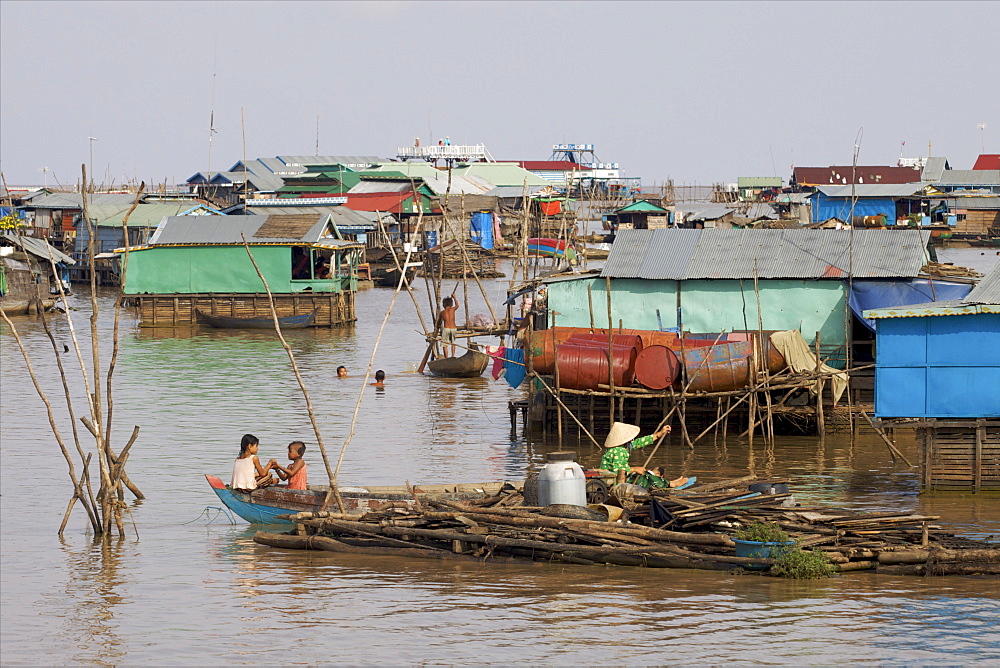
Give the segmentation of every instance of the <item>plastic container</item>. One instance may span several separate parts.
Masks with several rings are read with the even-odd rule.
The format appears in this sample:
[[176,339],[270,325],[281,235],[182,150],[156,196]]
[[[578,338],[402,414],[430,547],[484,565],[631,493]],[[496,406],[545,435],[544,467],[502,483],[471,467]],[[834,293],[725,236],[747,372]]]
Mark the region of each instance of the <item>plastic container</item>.
[[[783,551],[787,550],[795,544],[794,541],[784,542],[770,542],[750,541],[734,539],[735,547],[735,552],[737,557],[755,558],[763,559],[779,557]],[[748,564],[741,566],[745,569],[752,570],[762,570],[766,566],[759,564]]]
[[540,471],[537,478],[537,491],[538,505],[543,507],[555,504],[586,506],[586,479],[582,468],[575,461],[576,454],[572,452],[556,452],[548,454],[547,463]]

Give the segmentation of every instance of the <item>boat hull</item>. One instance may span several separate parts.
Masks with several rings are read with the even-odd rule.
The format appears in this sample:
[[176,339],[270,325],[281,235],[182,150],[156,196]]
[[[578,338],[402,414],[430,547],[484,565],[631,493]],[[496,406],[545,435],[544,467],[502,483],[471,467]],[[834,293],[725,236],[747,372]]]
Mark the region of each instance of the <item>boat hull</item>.
[[[273,486],[246,492],[233,490],[218,477],[206,473],[206,479],[222,503],[236,515],[253,524],[290,524],[289,520],[278,518],[279,515],[301,512],[316,512],[322,510],[326,495],[326,487],[303,490],[291,490],[284,486]],[[412,509],[417,508],[417,500],[439,499],[459,502],[482,498],[487,495],[499,493],[505,482],[440,485],[416,485],[408,489],[396,486],[380,487],[367,486],[362,488],[342,487],[339,494],[346,513],[362,515],[368,512],[383,510],[394,507]],[[327,509],[335,511],[340,510],[332,497]]]
[[481,376],[488,364],[491,358],[484,353],[470,350],[463,355],[458,357],[438,359],[428,362],[427,367],[431,375],[449,378],[472,378]]
[[[274,318],[243,318],[210,314],[199,309],[195,309],[199,323],[209,325],[216,328],[235,329],[274,329]],[[312,325],[316,316],[316,309],[310,313],[302,315],[279,317],[278,322],[281,329],[299,329],[308,327]]]

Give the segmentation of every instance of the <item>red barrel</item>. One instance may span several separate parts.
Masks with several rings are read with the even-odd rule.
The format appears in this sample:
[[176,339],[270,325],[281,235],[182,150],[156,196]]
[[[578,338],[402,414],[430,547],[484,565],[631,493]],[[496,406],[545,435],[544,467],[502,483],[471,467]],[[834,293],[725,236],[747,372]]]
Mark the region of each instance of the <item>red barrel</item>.
[[656,390],[662,390],[671,386],[677,378],[680,368],[680,363],[676,354],[668,346],[655,345],[644,348],[638,355],[635,364],[635,378],[640,384],[649,389]]
[[[556,354],[558,361],[558,385],[562,388],[582,390],[597,390],[599,384],[607,385],[609,381],[607,346],[601,347],[590,345],[576,345],[567,343],[557,347]],[[634,346],[613,346],[613,362],[614,384],[618,387],[629,387],[633,384],[635,363],[639,350]]]

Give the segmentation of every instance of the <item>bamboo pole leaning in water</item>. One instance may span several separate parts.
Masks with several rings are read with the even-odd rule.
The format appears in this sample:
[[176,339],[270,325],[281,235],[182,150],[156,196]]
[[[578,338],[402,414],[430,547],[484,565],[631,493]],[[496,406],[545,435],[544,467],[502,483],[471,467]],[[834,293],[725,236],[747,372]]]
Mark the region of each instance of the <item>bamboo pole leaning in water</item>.
[[298,383],[305,400],[307,410],[327,473],[330,487],[327,496],[328,500],[331,492],[335,495],[340,511],[344,511],[343,502],[337,489],[335,476],[332,470],[320,429],[317,422],[308,390],[300,373],[292,350],[282,334],[273,296],[266,279],[258,266],[245,236],[241,233],[244,247],[252,264],[263,285],[268,297],[268,302],[276,334],[289,359],[293,373]]
[[[336,489],[336,483],[347,449],[355,434],[357,421],[361,406],[372,371],[376,355],[386,326],[399,294],[405,282],[405,275],[401,275],[377,335],[361,386],[353,414],[349,432],[342,445],[336,467],[331,476],[331,490]],[[414,233],[418,235],[423,224],[423,211],[421,207]],[[411,242],[403,265],[410,263],[413,251],[413,246]],[[321,509],[325,511],[329,502],[330,492],[328,492]],[[343,504],[338,492],[337,496],[338,506],[343,513]]]

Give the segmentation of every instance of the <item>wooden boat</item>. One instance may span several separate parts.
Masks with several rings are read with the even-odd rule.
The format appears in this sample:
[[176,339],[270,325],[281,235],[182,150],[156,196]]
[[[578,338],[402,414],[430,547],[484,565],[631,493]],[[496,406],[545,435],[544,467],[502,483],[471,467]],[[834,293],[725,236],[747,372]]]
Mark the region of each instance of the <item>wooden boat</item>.
[[[417,499],[423,501],[435,499],[463,502],[498,494],[505,485],[511,485],[515,489],[521,489],[523,483],[492,482],[488,483],[472,483],[416,485],[408,489],[404,486],[382,486],[340,487],[339,492],[346,513],[362,515],[368,512],[383,510],[394,507],[405,508],[417,508]],[[279,515],[307,511],[312,512],[321,511],[328,487],[324,485],[310,485],[308,490],[290,490],[280,484],[248,492],[233,490],[217,476],[206,474],[206,479],[222,503],[235,514],[252,524],[281,524],[289,521],[280,519]],[[327,510],[339,512],[336,502],[332,497]]]
[[572,263],[575,259],[575,248],[564,240],[549,238],[531,238],[527,240],[527,253],[529,257],[564,257]]
[[481,376],[491,359],[488,355],[477,350],[468,350],[465,354],[457,357],[441,358],[428,362],[426,367],[433,376],[452,378],[472,378]]
[[[195,309],[199,322],[216,328],[231,329],[273,329],[274,325],[273,317],[259,317],[247,318],[217,315],[210,314],[199,309]],[[307,314],[301,315],[278,317],[280,329],[299,329],[311,326],[316,316],[317,309]]]

